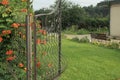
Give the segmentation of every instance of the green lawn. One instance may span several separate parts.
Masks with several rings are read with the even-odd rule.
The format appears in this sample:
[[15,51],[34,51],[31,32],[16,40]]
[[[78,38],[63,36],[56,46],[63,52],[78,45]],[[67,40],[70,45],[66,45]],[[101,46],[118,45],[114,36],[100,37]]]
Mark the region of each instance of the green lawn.
[[120,78],[120,50],[114,50],[101,47],[95,46],[96,45],[86,44],[74,42],[67,40],[64,39],[62,44],[63,44],[62,48],[63,50],[63,54],[66,58],[68,62],[67,63],[68,65],[66,70],[61,76],[59,80],[119,80]]

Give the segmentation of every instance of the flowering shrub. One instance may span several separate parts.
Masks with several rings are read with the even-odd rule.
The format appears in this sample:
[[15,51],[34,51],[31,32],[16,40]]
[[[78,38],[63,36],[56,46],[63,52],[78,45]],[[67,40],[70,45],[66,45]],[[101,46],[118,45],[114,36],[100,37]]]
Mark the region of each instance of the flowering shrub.
[[0,0],[0,79],[3,80],[25,80],[26,69],[27,71],[25,64],[26,64],[26,60],[25,45],[25,28],[22,26],[25,26],[25,16],[27,11],[26,6],[26,1],[28,0]]
[[[0,80],[26,80],[26,73],[27,69],[25,63],[26,65],[26,55],[25,48],[26,44],[25,27],[26,26],[25,21],[25,16],[29,10],[26,9],[27,5],[26,1],[30,1],[28,0],[0,0]],[[58,38],[55,32],[51,35],[48,35],[48,32],[44,29],[42,25],[36,23],[37,27],[37,36],[38,38],[36,42],[38,44],[37,47],[37,58],[32,60],[38,61],[37,62],[36,66],[37,68],[37,73],[39,74],[38,78],[41,79],[47,80],[51,78],[48,77],[52,76],[51,73],[52,73],[55,75],[58,73],[58,61],[56,61],[58,56]],[[33,23],[28,24],[31,26]],[[31,13],[30,16],[32,15]],[[33,54],[34,56],[34,51]],[[53,71],[55,72],[54,74]]]
[[120,49],[120,44],[117,42],[112,41],[100,40],[94,40],[93,39],[92,44],[100,46],[105,47],[112,49]]

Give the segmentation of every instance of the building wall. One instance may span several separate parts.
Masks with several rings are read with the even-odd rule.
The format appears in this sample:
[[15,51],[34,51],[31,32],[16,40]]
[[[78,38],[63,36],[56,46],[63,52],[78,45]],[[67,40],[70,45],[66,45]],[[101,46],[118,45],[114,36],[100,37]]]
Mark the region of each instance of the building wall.
[[110,16],[110,35],[113,36],[119,36],[120,38],[120,4],[113,4],[115,5],[111,5]]

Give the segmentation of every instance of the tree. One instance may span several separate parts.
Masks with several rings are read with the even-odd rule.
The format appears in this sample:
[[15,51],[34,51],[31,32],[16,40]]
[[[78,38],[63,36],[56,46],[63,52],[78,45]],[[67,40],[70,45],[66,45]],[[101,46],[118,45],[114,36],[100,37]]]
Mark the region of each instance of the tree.
[[[97,6],[89,5],[91,6],[85,7],[81,7],[80,5],[74,4],[66,0],[63,0],[62,3],[62,29],[66,29],[72,26],[73,25],[79,26],[78,27],[79,29],[83,28],[88,29],[96,28],[96,29],[100,27],[100,26],[103,27],[109,26],[109,6],[108,2],[105,1],[103,2],[98,3]],[[48,12],[52,9],[55,8],[55,5],[54,5],[48,9],[41,9],[38,11],[36,11],[36,14],[44,12]],[[106,23],[103,22],[105,21]]]

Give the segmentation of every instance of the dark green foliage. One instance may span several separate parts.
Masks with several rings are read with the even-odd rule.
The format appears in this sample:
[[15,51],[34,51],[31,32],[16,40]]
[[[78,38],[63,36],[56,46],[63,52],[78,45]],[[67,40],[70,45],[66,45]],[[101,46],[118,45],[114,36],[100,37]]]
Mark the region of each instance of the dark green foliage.
[[112,42],[112,43],[107,45],[108,48],[114,49],[118,49],[119,48],[119,44],[114,42]]
[[[66,0],[63,0],[62,5],[62,28],[63,30],[67,29],[73,25],[79,26],[76,28],[79,29],[86,29],[92,31],[92,32],[97,30],[99,28],[109,27],[109,2],[107,1],[100,2],[100,3],[96,5],[98,6],[91,6],[93,5],[86,7],[82,7],[79,5],[74,4]],[[41,9],[37,11],[35,11],[36,14],[50,12],[52,8],[53,10],[54,6],[53,6],[49,9]]]
[[87,37],[84,37],[78,41],[81,43],[89,43],[89,39]]
[[76,38],[72,38],[71,40],[77,42],[79,42],[79,38],[75,37]]
[[[25,17],[27,13],[20,10],[25,9],[26,9],[26,4],[27,6],[26,2],[21,2],[21,0],[9,0],[9,4],[7,5],[2,5],[0,2],[0,37],[3,39],[1,43],[0,41],[0,80],[27,80],[25,79],[26,75],[26,71],[25,73],[24,68],[25,66],[26,68],[26,56],[25,49],[26,45],[25,43],[25,39],[23,39],[23,35],[25,35],[25,28],[24,28],[21,26],[20,25],[21,23],[25,23]],[[13,25],[13,23],[17,23],[19,24],[19,28],[15,28],[11,25]],[[20,62],[24,64],[24,67],[23,68],[20,68],[18,65]],[[11,31],[10,34],[4,34],[3,32],[7,30],[10,30]],[[14,52],[10,55],[5,54],[10,50],[11,50]],[[14,59],[10,61],[11,60],[6,60],[11,57],[14,57]],[[20,31],[22,35],[19,34]],[[2,0],[0,0],[1,3]]]
[[71,27],[66,29],[66,30],[63,31],[63,33],[68,34],[77,34],[78,35],[87,34],[96,33],[94,34],[98,33],[103,34],[108,34],[109,29],[106,27],[102,28],[98,28],[86,29],[84,28],[78,29],[78,26],[74,25],[72,26]]
[[99,46],[100,46],[112,49],[120,49],[120,44],[116,42],[107,42],[109,43],[105,42],[107,43],[96,41],[98,42],[92,42],[92,44]]
[[81,35],[82,34],[89,34],[91,32],[85,29],[79,29],[77,32],[77,34]]

